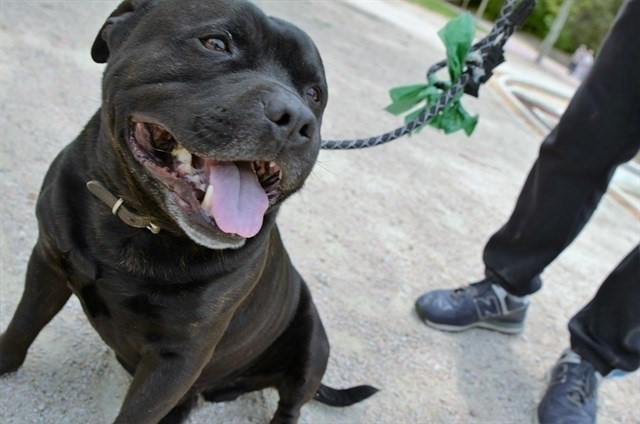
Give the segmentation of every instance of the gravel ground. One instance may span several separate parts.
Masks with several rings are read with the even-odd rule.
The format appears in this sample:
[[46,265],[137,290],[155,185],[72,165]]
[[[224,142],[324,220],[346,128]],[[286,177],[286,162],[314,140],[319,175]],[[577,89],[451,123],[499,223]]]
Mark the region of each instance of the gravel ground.
[[[546,287],[534,297],[524,334],[510,337],[477,329],[458,335],[428,330],[413,313],[413,299],[426,290],[463,284],[482,276],[481,249],[487,238],[507,219],[542,138],[503,102],[501,94],[489,85],[478,99],[465,100],[469,109],[481,117],[474,137],[445,136],[428,129],[415,136],[365,151],[323,152],[306,188],[284,206],[279,221],[290,255],[310,286],[332,343],[332,354],[324,382],[336,386],[370,383],[382,389],[374,398],[352,407],[338,410],[311,402],[303,410],[302,423],[374,423],[529,422],[544,383],[544,373],[568,343],[567,320],[595,294],[600,282],[638,240],[639,219],[606,195],[588,228],[545,272]],[[20,298],[27,259],[38,232],[33,211],[38,189],[49,162],[68,141],[72,140],[99,105],[102,66],[90,62],[89,49],[99,27],[117,3],[113,1],[4,1],[0,2],[0,155],[1,203],[0,328],[5,329]],[[425,70],[443,55],[435,32],[445,21],[404,2],[286,1],[258,1],[268,12],[298,24],[315,39],[325,60],[331,93],[322,135],[328,139],[370,135],[392,128],[399,120],[383,112],[389,87],[421,81]],[[108,423],[115,417],[130,379],[87,322],[77,300],[73,299],[40,335],[19,372],[0,378],[0,423]],[[189,422],[266,422],[276,408],[276,392],[268,390],[224,404],[206,404],[193,413]],[[640,378],[637,372],[623,379],[605,380],[600,391],[600,422],[640,423]],[[503,71],[558,85],[570,83],[550,68],[535,67],[523,53],[523,45],[515,42]],[[385,12],[391,3],[395,14]],[[402,20],[398,26],[387,19]]]

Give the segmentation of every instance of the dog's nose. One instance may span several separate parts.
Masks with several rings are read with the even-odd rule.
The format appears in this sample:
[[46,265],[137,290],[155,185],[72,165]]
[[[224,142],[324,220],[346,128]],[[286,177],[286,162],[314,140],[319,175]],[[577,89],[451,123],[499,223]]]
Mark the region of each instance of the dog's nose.
[[316,129],[316,121],[315,117],[308,107],[294,94],[281,90],[270,93],[265,102],[265,115],[270,122],[275,133],[292,144],[297,145],[303,144],[308,142],[312,139]]

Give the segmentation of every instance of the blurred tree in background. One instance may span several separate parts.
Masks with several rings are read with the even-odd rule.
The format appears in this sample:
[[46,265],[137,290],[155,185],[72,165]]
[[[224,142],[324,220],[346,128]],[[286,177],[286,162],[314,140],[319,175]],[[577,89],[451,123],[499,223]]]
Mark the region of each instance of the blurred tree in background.
[[[556,43],[555,48],[571,53],[582,44],[596,51],[612,23],[623,0],[575,0],[572,5],[569,17]],[[563,1],[564,0],[537,0],[537,4],[525,23],[522,29],[542,39],[547,35]],[[503,4],[503,0],[489,0],[483,15],[486,19],[495,20]],[[468,0],[469,8],[477,9],[483,0]],[[450,2],[459,5],[463,4],[463,0],[451,0]]]

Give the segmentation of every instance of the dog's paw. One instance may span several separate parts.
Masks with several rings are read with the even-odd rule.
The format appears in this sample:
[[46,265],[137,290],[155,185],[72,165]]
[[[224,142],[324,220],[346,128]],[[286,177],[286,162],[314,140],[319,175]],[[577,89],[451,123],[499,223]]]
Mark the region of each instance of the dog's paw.
[[11,345],[6,339],[4,335],[0,335],[0,376],[13,372],[19,369],[23,363],[26,355],[23,353],[15,352]]

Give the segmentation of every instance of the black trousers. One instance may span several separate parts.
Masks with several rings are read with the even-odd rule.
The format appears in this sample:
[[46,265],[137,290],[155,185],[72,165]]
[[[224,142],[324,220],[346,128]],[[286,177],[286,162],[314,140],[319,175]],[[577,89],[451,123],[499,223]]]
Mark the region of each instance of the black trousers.
[[[637,45],[640,22],[640,0],[626,2],[603,45],[590,74],[578,90],[556,128],[543,140],[538,157],[529,174],[510,219],[487,243],[483,256],[487,276],[493,277],[510,293],[521,296],[533,293],[541,287],[540,274],[574,239],[590,218],[604,193],[617,166],[632,159],[640,147],[640,50]],[[640,364],[640,247],[636,247],[605,280],[593,300],[570,321],[571,345],[574,350],[594,365],[601,374],[605,375],[615,368],[630,371],[637,369]],[[640,239],[640,221],[637,233]]]

